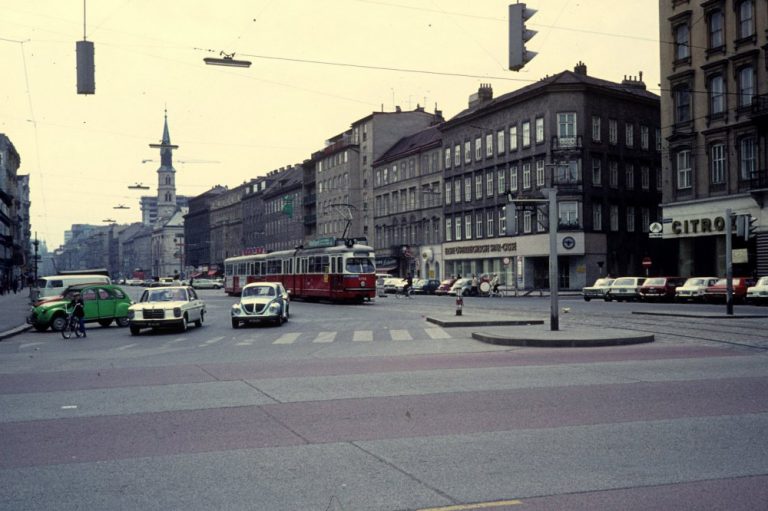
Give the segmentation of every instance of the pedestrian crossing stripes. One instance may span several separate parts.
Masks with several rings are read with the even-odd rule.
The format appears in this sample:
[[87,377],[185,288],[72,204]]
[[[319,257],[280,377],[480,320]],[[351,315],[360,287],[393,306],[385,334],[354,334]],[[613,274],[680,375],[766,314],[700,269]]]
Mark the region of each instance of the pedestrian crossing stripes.
[[337,332],[319,332],[313,342],[314,343],[330,343],[334,341],[336,337]]
[[393,341],[403,341],[414,340],[408,330],[390,330],[390,334]]
[[367,330],[360,330],[358,331],[354,331],[353,338],[352,340],[356,342],[373,342],[373,331]]
[[301,334],[296,332],[288,333],[281,336],[272,343],[274,344],[291,344],[295,342],[299,338]]

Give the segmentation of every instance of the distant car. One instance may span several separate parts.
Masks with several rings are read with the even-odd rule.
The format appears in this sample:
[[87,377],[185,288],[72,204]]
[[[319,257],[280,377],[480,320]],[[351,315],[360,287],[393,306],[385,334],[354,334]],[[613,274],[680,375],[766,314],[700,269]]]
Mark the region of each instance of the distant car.
[[[733,293],[733,302],[743,302],[746,300],[747,291],[748,287],[755,285],[756,279],[748,277],[735,277],[732,279]],[[725,302],[727,297],[726,282],[726,278],[718,280],[715,284],[706,288],[704,295],[704,300],[708,302]]]
[[646,301],[674,301],[677,287],[681,286],[685,283],[685,279],[681,277],[653,277],[645,280],[639,291],[640,297]]
[[206,305],[191,286],[160,286],[144,290],[138,303],[131,306],[128,311],[130,333],[137,336],[143,328],[175,328],[186,331],[190,322],[200,328],[203,324],[206,312]]
[[192,286],[196,289],[220,289],[223,287],[222,284],[215,280],[208,279],[204,279],[200,278],[201,279],[194,279],[192,282]]
[[61,331],[65,325],[67,316],[69,312],[68,307],[75,294],[79,293],[83,299],[85,318],[85,322],[97,322],[104,327],[108,327],[114,320],[120,328],[128,325],[128,309],[133,302],[120,286],[104,284],[79,284],[68,287],[62,296],[56,297],[39,302],[32,310],[27,319],[27,323],[32,325],[35,329],[42,332],[50,328],[56,331]]
[[603,299],[606,292],[612,283],[613,283],[614,279],[610,278],[598,278],[592,286],[583,287],[582,292],[584,300],[588,302],[592,299]]
[[689,277],[682,286],[677,287],[675,293],[675,297],[677,301],[702,301],[703,299],[706,288],[715,284],[719,278],[716,277]]
[[132,278],[133,279],[127,279],[126,281],[126,285],[133,286],[138,286],[142,285],[144,281],[140,279],[136,279]]
[[433,279],[415,279],[413,286],[413,292],[416,294],[434,294],[436,289],[440,286],[440,281]]
[[759,305],[768,302],[768,277],[762,277],[752,286],[748,287],[747,292],[746,299],[748,303]]
[[455,281],[448,293],[449,295],[464,296],[469,296],[471,292],[472,286],[472,278],[462,278]]
[[403,278],[395,277],[391,277],[384,280],[384,289],[385,293],[394,293],[401,292],[407,282],[407,280]]
[[640,296],[639,291],[640,286],[644,283],[645,278],[641,277],[621,277],[615,279],[606,292],[604,296],[604,301],[610,301],[614,300],[619,301],[629,301],[638,300]]
[[231,307],[231,318],[232,328],[238,328],[242,323],[271,322],[281,325],[289,319],[290,313],[289,295],[281,283],[277,282],[259,282],[246,285],[242,289],[240,301]]
[[384,285],[387,278],[391,278],[391,275],[387,274],[376,274],[376,288],[377,296],[380,297],[386,296]]
[[447,295],[456,281],[458,279],[452,278],[447,279],[443,280],[435,291],[435,295]]

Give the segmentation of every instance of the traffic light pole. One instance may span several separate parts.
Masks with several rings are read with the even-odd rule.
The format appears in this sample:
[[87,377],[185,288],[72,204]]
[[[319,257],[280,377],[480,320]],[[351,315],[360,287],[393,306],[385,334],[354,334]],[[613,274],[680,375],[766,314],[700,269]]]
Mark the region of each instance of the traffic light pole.
[[732,229],[733,215],[731,209],[726,209],[725,214],[726,222],[725,241],[726,261],[725,259],[726,269],[726,311],[727,315],[733,315],[733,274],[732,251]]

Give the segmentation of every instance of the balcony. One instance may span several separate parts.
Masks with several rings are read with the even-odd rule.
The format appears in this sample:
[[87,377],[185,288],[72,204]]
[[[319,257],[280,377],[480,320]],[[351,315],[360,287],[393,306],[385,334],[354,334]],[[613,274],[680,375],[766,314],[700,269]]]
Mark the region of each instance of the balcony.
[[551,140],[551,147],[552,151],[579,151],[583,148],[581,135],[576,135],[568,137],[558,136],[553,136]]
[[583,229],[578,219],[572,220],[559,219],[558,226],[558,231],[579,231]]
[[768,122],[768,94],[753,96],[752,100],[750,116],[755,121],[759,120],[763,122]]
[[750,174],[749,178],[740,177],[739,184],[739,191],[747,191],[768,190],[768,169],[760,169]]

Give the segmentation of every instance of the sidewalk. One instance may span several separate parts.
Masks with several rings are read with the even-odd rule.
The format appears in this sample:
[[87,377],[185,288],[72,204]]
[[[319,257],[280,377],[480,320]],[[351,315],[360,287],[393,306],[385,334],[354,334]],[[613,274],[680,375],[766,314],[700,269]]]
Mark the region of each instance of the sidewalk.
[[32,327],[26,323],[26,318],[31,310],[31,306],[29,298],[29,288],[25,288],[15,294],[12,292],[9,294],[0,295],[0,341],[4,339],[25,331]]

